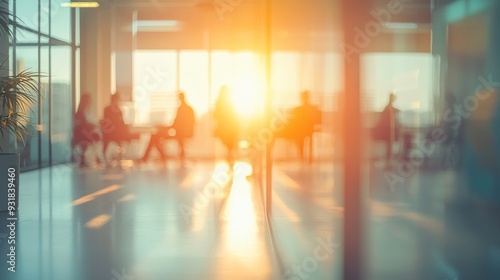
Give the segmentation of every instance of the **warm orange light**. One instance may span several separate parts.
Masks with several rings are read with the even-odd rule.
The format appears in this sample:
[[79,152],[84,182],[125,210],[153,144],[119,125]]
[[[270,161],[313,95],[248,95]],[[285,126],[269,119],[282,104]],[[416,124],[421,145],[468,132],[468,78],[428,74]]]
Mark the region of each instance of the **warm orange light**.
[[254,116],[258,114],[262,109],[264,100],[263,95],[263,84],[261,80],[253,73],[253,69],[249,69],[245,75],[240,75],[236,77],[231,84],[232,94],[233,103],[238,114],[245,117]]
[[66,2],[60,3],[61,8],[62,7],[79,8],[96,8],[100,6],[98,2],[93,1],[91,2]]
[[[252,186],[244,174],[248,172],[240,171],[235,173],[231,192],[224,210],[223,215],[227,220],[227,237],[226,241],[228,246],[234,254],[239,255],[240,253],[247,254],[253,251],[250,245],[253,242],[248,242],[254,238],[257,230],[256,219],[255,206],[252,200]],[[247,163],[239,162],[236,170],[251,170],[251,166]]]
[[110,215],[103,214],[98,216],[97,216],[92,219],[85,224],[85,226],[92,229],[96,229],[100,228],[106,224],[107,224],[111,217]]
[[129,195],[126,195],[119,199],[117,202],[121,203],[126,202],[133,201],[135,199],[135,195],[131,194],[127,194]]
[[72,204],[74,206],[80,205],[86,203],[95,199],[96,197],[121,189],[122,187],[118,185],[112,185],[105,188],[85,196],[79,198],[73,201]]

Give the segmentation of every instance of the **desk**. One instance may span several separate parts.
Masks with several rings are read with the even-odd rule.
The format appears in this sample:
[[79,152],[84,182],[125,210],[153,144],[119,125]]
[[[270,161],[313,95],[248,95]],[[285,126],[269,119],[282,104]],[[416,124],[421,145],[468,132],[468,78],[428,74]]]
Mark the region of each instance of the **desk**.
[[153,134],[157,132],[157,127],[155,126],[130,126],[130,131],[131,133],[140,134],[145,134],[145,133],[149,134]]

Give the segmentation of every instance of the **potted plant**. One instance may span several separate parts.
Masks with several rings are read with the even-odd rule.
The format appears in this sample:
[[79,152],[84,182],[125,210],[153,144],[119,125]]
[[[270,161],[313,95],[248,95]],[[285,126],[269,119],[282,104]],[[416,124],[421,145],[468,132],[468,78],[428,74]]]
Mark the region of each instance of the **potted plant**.
[[[9,135],[14,135],[17,140],[24,145],[25,137],[29,135],[29,115],[31,108],[36,102],[39,94],[38,81],[39,73],[30,71],[22,71],[16,74],[9,74],[9,70],[1,62],[0,67],[0,140],[8,139]],[[18,207],[19,185],[20,154],[9,152],[8,147],[3,147],[0,144],[0,212],[9,211],[9,215],[15,216]],[[11,14],[5,5],[5,1],[2,0],[0,10],[0,41],[7,40],[11,34],[8,23],[8,19]]]

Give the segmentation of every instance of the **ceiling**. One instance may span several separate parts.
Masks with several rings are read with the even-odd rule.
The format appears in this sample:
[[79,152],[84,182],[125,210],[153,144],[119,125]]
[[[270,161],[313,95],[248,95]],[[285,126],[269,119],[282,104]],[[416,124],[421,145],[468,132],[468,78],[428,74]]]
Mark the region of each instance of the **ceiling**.
[[[138,46],[144,48],[150,48],[156,44],[160,48],[173,48],[177,45],[188,48],[198,48],[204,45],[207,30],[210,30],[211,43],[214,48],[231,45],[235,47],[242,46],[252,46],[252,48],[260,48],[264,39],[265,0],[100,0],[101,4],[108,4],[125,17],[129,17],[130,13],[136,12],[138,20],[165,20],[176,21],[182,24],[182,32],[165,32],[161,33],[145,32],[138,35]],[[272,17],[273,43],[276,47],[283,48],[291,47],[305,49],[331,49],[333,44],[341,39],[341,0],[272,0]],[[404,3],[399,12],[391,15],[391,22],[414,22],[419,24],[428,33],[431,20],[430,11],[430,0],[412,0]],[[395,0],[367,0],[370,5],[368,9],[373,13],[388,9]],[[377,38],[382,41],[388,39],[386,34]],[[382,33],[390,33],[394,30],[386,30]],[[403,2],[406,0],[397,0]]]
[[98,2],[105,3],[109,3],[116,6],[127,7],[187,7],[185,8],[194,7],[201,2],[199,0],[101,0]]
[[488,22],[489,15],[486,13],[479,13],[461,21],[451,24],[448,29],[448,50],[450,54],[456,54],[470,56],[485,57],[488,45],[488,40],[490,29],[485,27],[490,26]]

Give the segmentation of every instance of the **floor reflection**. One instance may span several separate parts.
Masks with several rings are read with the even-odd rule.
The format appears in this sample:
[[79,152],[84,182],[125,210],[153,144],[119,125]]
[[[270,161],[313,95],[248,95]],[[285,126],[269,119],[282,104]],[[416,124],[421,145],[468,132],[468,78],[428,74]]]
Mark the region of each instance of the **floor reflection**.
[[220,219],[221,223],[214,252],[215,264],[213,268],[214,272],[214,279],[273,279],[273,265],[272,252],[267,241],[267,225],[264,218],[264,213],[257,186],[250,182],[252,169],[250,165],[246,163],[240,162],[235,165],[230,193],[220,213]]

